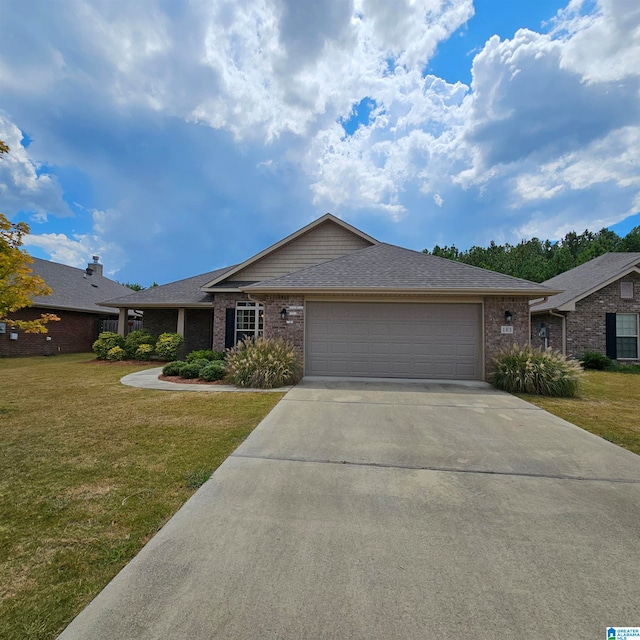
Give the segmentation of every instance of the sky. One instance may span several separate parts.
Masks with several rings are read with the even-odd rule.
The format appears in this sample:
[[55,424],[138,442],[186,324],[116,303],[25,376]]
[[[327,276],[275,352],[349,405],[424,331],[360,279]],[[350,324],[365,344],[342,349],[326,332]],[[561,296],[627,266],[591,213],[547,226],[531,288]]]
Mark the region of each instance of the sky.
[[0,159],[0,211],[14,221],[25,221],[32,227],[24,247],[34,256],[81,267],[98,254],[109,276],[122,282],[165,283],[240,262],[329,211],[379,240],[418,250],[452,244],[461,249],[539,237],[556,240],[573,230],[612,228],[622,235],[640,223],[640,4],[635,0],[169,0],[0,0],[0,137],[12,150]]

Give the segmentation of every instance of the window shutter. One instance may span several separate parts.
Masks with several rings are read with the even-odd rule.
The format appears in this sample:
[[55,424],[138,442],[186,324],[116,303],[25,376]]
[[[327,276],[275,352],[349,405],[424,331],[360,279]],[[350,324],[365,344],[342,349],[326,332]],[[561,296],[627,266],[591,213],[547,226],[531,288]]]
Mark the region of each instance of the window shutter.
[[234,347],[235,321],[235,308],[227,308],[226,311],[225,338],[225,348],[230,348]]
[[616,313],[606,313],[606,356],[612,359],[617,359],[616,332]]

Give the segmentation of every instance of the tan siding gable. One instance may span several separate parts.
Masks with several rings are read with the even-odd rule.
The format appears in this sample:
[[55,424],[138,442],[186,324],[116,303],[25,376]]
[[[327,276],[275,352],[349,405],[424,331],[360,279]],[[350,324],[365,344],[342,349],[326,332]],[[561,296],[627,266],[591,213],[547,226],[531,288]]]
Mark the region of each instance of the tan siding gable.
[[277,277],[327,261],[370,246],[372,243],[354,234],[331,221],[327,221],[258,261],[233,275],[233,280],[248,281],[261,281]]

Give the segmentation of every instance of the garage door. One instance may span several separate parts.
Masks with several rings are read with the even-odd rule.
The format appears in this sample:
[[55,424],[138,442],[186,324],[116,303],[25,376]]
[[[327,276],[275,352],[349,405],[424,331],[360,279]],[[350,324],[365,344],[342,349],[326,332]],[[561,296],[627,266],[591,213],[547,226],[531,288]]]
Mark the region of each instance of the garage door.
[[449,304],[308,302],[306,306],[305,351],[306,375],[458,379],[481,379],[481,304]]

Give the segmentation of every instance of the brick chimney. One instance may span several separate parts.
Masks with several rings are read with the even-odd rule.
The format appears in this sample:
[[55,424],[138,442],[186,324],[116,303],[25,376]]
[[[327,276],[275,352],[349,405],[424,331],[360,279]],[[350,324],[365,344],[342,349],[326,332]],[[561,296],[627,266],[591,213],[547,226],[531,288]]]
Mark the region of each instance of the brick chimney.
[[92,256],[93,262],[88,264],[87,273],[88,273],[90,269],[93,273],[91,275],[103,276],[103,265],[99,263],[99,256],[95,255]]

